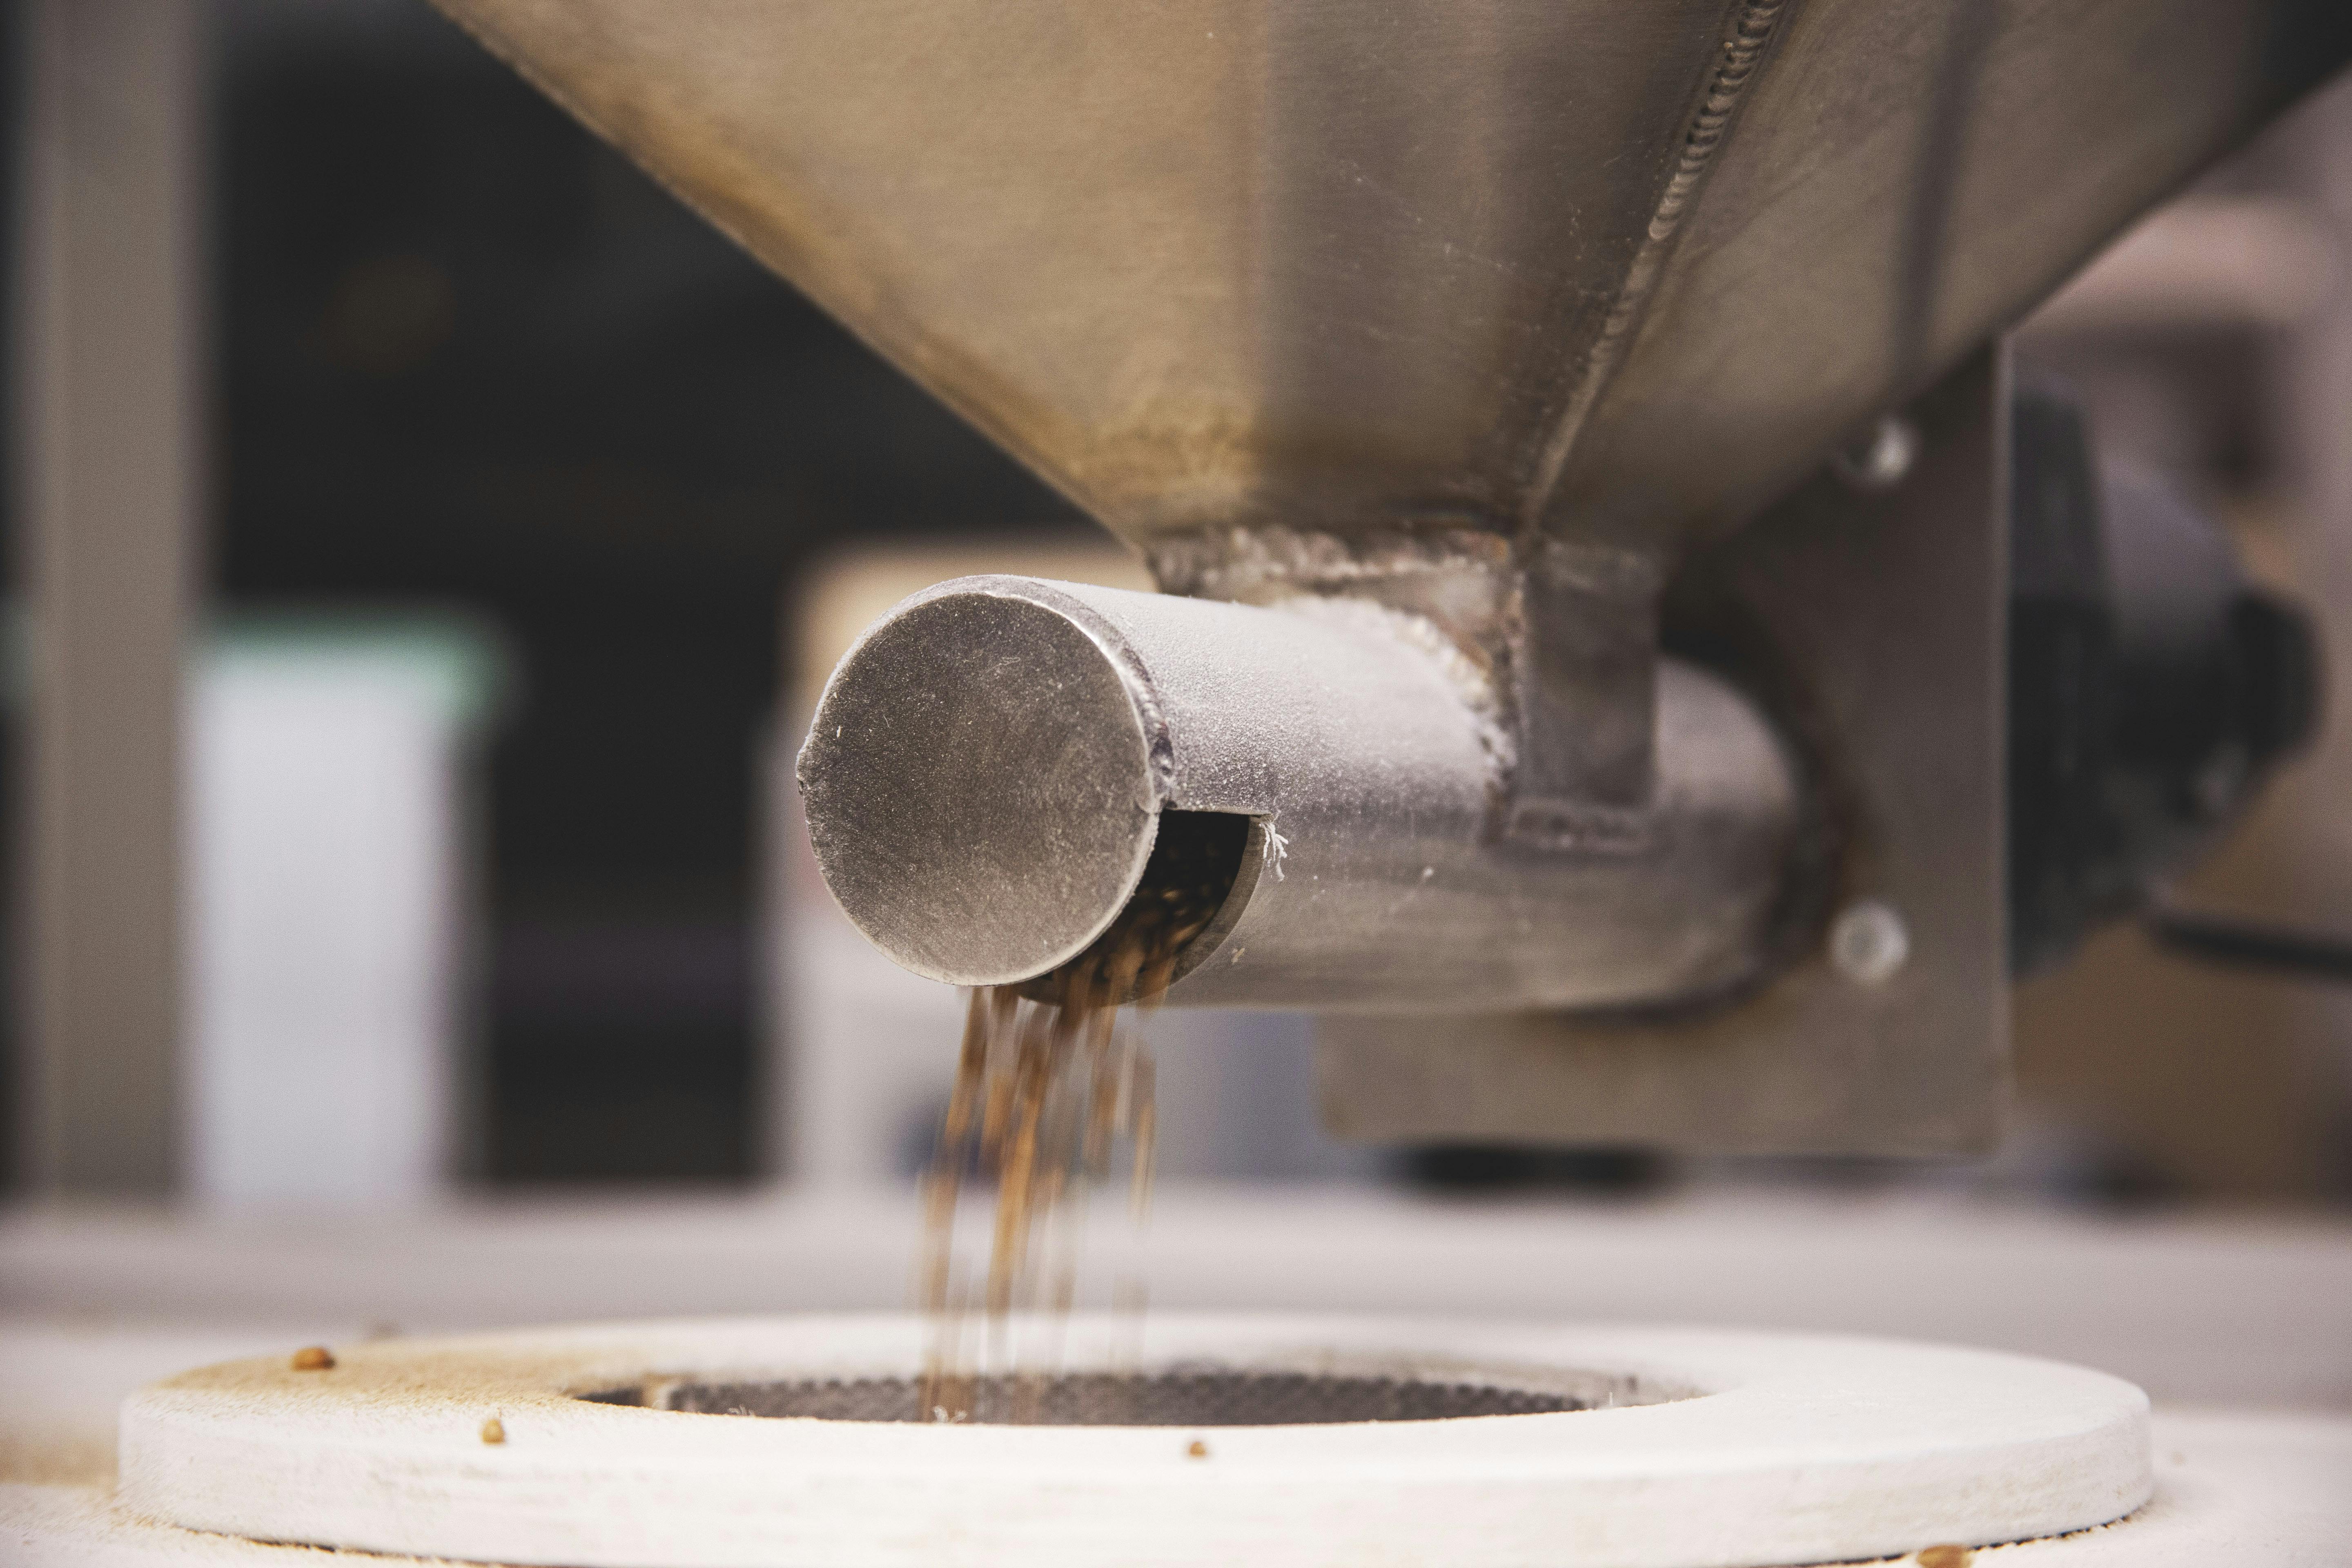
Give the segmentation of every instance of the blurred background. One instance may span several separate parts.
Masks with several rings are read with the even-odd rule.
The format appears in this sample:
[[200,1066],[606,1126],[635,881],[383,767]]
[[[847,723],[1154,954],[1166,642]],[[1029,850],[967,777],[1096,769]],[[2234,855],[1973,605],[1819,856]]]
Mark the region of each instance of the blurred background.
[[[225,1209],[428,1206],[462,1194],[903,1186],[918,1166],[946,1089],[960,1001],[868,952],[816,884],[793,809],[788,763],[824,675],[864,622],[914,588],[978,569],[1141,584],[1138,567],[1062,501],[416,0],[54,1],[7,7],[5,647],[5,1166],[16,1195],[169,1197]],[[2018,996],[2018,1133],[1999,1157],[1964,1164],[1670,1160],[1629,1151],[1351,1150],[1317,1131],[1308,1028],[1295,1018],[1200,1015],[1159,1019],[1166,1176],[1498,1194],[1925,1187],[2068,1206],[2352,1205],[2352,988],[2190,963],[2122,928]],[[2337,87],[2140,226],[2019,331],[2018,354],[2076,389],[2107,459],[2166,475],[2228,520],[2256,574],[2301,597],[2328,635],[2336,692],[2352,687],[2352,87]],[[2352,933],[2352,697],[2235,838],[2179,892],[2197,909]]]

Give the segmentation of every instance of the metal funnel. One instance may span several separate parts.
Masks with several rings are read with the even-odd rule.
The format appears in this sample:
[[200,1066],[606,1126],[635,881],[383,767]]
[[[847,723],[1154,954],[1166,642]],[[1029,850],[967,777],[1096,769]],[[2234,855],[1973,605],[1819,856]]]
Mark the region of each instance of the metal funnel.
[[438,0],[487,43],[1119,534],[1140,546],[1227,526],[1336,535],[1341,551],[1394,529],[1470,528],[1657,550],[1744,518],[1862,422],[1923,386],[2048,291],[2111,234],[2352,49],[2341,6],[2277,0]]

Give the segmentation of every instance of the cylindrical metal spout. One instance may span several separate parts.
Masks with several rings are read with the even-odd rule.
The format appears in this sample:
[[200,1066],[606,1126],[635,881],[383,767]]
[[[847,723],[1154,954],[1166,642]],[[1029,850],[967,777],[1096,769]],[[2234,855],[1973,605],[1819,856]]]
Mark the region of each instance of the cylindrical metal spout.
[[1699,670],[1668,660],[1660,672],[1655,794],[1630,833],[1590,847],[1533,847],[1499,832],[1511,743],[1483,673],[1425,622],[1361,601],[1310,598],[1268,608],[993,576],[949,582],[909,599],[869,630],[832,675],[797,766],[817,863],[845,911],[887,953],[912,971],[959,984],[1013,984],[1045,974],[1085,952],[1181,843],[1187,864],[1231,877],[1217,916],[1178,958],[1171,1003],[1388,1013],[1618,1007],[1689,999],[1738,984],[1759,962],[1796,827],[1798,791],[1788,757],[1767,724],[1738,692]]

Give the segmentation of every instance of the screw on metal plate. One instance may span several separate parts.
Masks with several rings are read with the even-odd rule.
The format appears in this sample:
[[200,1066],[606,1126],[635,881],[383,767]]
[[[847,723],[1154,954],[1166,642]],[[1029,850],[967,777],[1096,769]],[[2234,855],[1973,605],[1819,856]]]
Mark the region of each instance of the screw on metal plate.
[[1846,978],[1863,985],[1876,985],[1886,982],[1903,967],[1910,954],[1907,930],[1897,910],[1877,900],[1862,900],[1844,908],[1832,921],[1829,935],[1829,953],[1832,965]]
[[1851,489],[1864,494],[1885,494],[1899,486],[1913,468],[1921,449],[1922,438],[1916,426],[1897,415],[1881,415],[1865,432],[1840,449],[1832,459],[1834,471]]

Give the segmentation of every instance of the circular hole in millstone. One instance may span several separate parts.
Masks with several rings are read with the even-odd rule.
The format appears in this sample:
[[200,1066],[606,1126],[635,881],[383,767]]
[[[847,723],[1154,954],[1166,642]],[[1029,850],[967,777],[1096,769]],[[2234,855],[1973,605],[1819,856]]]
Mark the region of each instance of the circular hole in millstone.
[[1579,1394],[1465,1380],[1221,1369],[1175,1369],[1151,1373],[1067,1373],[1025,1377],[987,1376],[961,1384],[956,1410],[925,1409],[922,1382],[905,1377],[733,1382],[653,1379],[640,1388],[604,1391],[583,1396],[594,1401],[693,1413],[862,1422],[970,1421],[973,1423],[1075,1426],[1273,1426],[1552,1414],[1656,1401],[1671,1395],[1642,1389],[1633,1379],[1592,1375],[1591,1390]]

